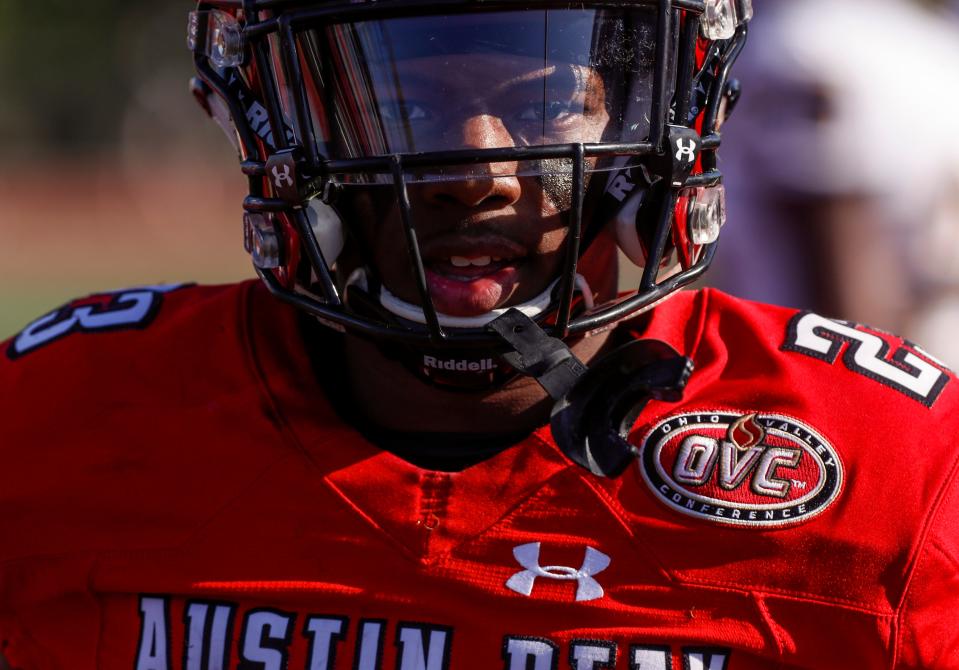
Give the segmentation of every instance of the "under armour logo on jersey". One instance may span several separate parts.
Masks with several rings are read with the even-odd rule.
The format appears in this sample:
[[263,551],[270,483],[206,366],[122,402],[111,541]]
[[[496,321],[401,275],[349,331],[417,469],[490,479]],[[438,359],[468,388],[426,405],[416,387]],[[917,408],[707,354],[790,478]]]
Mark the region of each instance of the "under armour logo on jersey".
[[294,182],[291,173],[290,165],[283,165],[282,173],[279,169],[279,166],[273,166],[272,171],[275,186],[278,188],[285,186],[293,186]]
[[593,577],[608,568],[611,561],[610,557],[587,545],[582,566],[578,569],[566,566],[541,566],[539,561],[541,544],[537,542],[514,547],[513,553],[518,563],[525,569],[513,575],[506,583],[506,587],[525,596],[531,595],[536,579],[540,577],[557,580],[573,580],[577,581],[576,602],[590,601],[600,598],[604,595],[604,589]]
[[684,161],[688,163],[695,161],[696,155],[697,144],[695,140],[689,139],[687,145],[681,137],[676,142],[677,151],[675,155],[675,159]]

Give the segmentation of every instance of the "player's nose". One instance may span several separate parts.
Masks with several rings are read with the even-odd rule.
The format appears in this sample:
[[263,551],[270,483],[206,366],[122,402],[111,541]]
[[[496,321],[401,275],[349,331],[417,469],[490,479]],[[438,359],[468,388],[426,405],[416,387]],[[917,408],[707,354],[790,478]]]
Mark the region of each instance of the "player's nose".
[[[504,207],[515,203],[520,198],[521,192],[520,182],[516,175],[517,162],[500,162],[475,165],[463,168],[454,168],[448,175],[452,178],[429,183],[424,194],[428,202],[436,205],[457,204],[472,208],[493,205]],[[461,146],[465,149],[484,149],[512,147],[516,144],[500,117],[487,114],[480,114],[468,118],[461,126],[462,139]]]

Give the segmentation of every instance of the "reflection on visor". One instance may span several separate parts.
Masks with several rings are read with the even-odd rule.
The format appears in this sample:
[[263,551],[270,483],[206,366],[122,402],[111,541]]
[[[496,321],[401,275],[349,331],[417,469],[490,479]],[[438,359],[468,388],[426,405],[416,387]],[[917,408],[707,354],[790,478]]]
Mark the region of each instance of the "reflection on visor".
[[[322,26],[298,34],[297,44],[306,78],[305,86],[320,153],[332,159],[347,159],[403,153],[541,146],[555,144],[610,142],[643,142],[648,136],[656,17],[650,7],[625,10],[550,10],[401,18]],[[456,179],[484,176],[570,174],[572,164],[561,161],[522,161],[418,172],[413,180]]]

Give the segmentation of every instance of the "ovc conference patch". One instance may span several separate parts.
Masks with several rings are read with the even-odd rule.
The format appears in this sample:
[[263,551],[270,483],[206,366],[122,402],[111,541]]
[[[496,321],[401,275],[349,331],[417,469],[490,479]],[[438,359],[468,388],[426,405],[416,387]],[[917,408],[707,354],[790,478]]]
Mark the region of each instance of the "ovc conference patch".
[[731,525],[759,527],[779,527],[804,522],[823,512],[839,495],[843,482],[843,468],[838,454],[825,438],[808,425],[796,419],[778,414],[725,411],[685,412],[662,420],[651,429],[642,442],[639,463],[643,478],[657,498],[676,511],[700,519]]

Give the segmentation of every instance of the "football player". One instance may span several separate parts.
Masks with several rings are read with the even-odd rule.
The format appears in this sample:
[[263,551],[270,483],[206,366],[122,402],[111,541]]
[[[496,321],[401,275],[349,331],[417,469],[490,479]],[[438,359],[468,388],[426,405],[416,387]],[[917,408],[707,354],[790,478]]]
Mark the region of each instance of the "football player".
[[[197,99],[235,142],[251,192],[244,202],[244,238],[261,281],[218,287],[146,286],[78,300],[34,321],[4,346],[0,390],[4,408],[0,513],[0,646],[6,666],[157,670],[243,668],[552,669],[959,668],[959,458],[954,447],[957,382],[936,358],[893,335],[807,313],[749,303],[713,291],[679,292],[710,265],[724,219],[719,129],[738,97],[730,74],[753,10],[745,0],[658,0],[610,2],[213,0],[200,2],[188,21]],[[617,294],[617,249],[642,271],[636,290]]]

